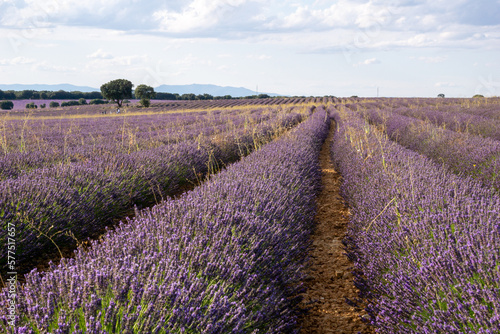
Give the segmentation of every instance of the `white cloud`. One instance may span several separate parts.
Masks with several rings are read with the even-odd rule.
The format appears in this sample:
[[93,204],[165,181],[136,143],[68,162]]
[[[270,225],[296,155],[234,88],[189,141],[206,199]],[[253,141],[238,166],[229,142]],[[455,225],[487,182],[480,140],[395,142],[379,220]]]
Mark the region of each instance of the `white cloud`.
[[9,59],[0,59],[0,66],[7,66],[20,65],[31,64],[35,62],[35,59],[23,57],[19,56],[21,57],[17,57]]
[[268,55],[264,54],[260,54],[262,55],[248,55],[247,58],[251,59],[262,60],[271,59],[272,57]]
[[422,56],[418,57],[409,57],[412,59],[417,59],[426,63],[440,63],[445,61],[449,58],[446,56],[437,56],[431,57],[425,56]]
[[416,47],[418,47],[431,46],[436,44],[436,39],[434,39],[431,35],[427,34],[417,34],[407,40],[407,46]]
[[50,72],[75,73],[80,71],[78,68],[70,66],[59,65],[55,65],[50,63],[46,61],[42,61],[33,65],[33,70],[37,71]]
[[299,5],[294,12],[283,17],[276,17],[265,25],[272,29],[297,29],[322,30],[337,27],[368,28],[377,25],[383,25],[387,23],[391,14],[389,7],[374,5],[371,1],[360,3],[353,1],[341,0],[326,8],[311,8],[307,5]]
[[110,53],[104,52],[102,49],[98,49],[98,50],[91,54],[87,56],[87,58],[100,59],[112,59],[113,57]]
[[142,65],[147,64],[148,60],[148,55],[129,55],[114,57],[108,54],[105,54],[104,57],[99,55],[92,57],[88,57],[93,59],[89,64],[90,67],[94,67],[98,68],[114,66],[125,66]]
[[[87,27],[111,29],[127,32],[139,32],[143,34],[167,34],[171,36],[233,38],[238,37],[259,36],[278,33],[285,34],[297,32],[329,31],[333,34],[338,33],[338,29],[346,29],[355,34],[365,34],[373,41],[382,37],[384,32],[393,32],[399,43],[407,33],[411,33],[415,38],[407,38],[406,47],[425,47],[446,40],[457,45],[473,36],[476,42],[489,43],[488,33],[495,33],[500,25],[500,3],[496,0],[486,0],[479,2],[472,0],[463,0],[452,3],[442,0],[409,0],[405,1],[351,0],[339,0],[335,2],[323,0],[310,1],[302,0],[291,1],[275,0],[151,0],[146,2],[135,0],[111,0],[103,2],[99,0],[25,0],[0,2],[0,25],[25,29],[37,29],[62,26]],[[430,33],[436,34],[435,40],[423,39]],[[462,33],[456,36],[457,26]]]
[[354,65],[355,66],[365,66],[370,65],[381,64],[381,61],[375,58],[370,58],[368,59],[367,59]]
[[[172,33],[187,33],[197,31],[203,35],[203,30],[215,27],[221,25],[225,25],[225,22],[234,22],[236,18],[240,17],[241,9],[245,12],[252,7],[249,4],[255,1],[249,0],[193,0],[185,7],[180,11],[166,9],[155,11],[152,15],[153,19],[159,22],[161,31]],[[245,15],[240,22],[246,23],[249,19],[249,15]],[[253,10],[248,10],[248,14],[252,14]]]
[[[451,82],[458,76],[470,76],[462,81],[462,87],[493,70],[500,46],[500,3],[496,0],[460,0],[456,2],[441,0],[205,0],[111,0],[103,2],[99,0],[0,0],[0,41],[2,48],[0,67],[3,78],[19,81],[42,80],[55,82],[75,78],[95,86],[116,77],[128,76],[136,82],[145,82],[151,85],[215,81],[222,85],[269,85],[272,80],[276,82],[276,90],[284,93],[296,82],[308,82],[291,89],[300,94],[307,87],[325,87],[318,90],[328,93],[331,78],[339,73],[349,76],[345,69],[380,69],[392,79],[400,76],[397,91],[413,87],[407,77],[420,78],[415,71],[433,68],[422,85],[434,97],[434,83]],[[363,80],[373,82],[378,71],[358,70],[352,85],[359,87]],[[447,62],[445,66],[426,66],[426,64]],[[394,69],[394,64],[406,69],[400,73]],[[453,55],[453,62],[443,55]],[[264,70],[268,75],[259,75]]]

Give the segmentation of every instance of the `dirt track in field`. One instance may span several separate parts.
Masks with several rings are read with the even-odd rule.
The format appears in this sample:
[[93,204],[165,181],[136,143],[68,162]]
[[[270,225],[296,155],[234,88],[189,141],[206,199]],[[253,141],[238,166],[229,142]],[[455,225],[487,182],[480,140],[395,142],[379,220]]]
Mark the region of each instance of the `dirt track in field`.
[[361,321],[361,316],[367,314],[362,310],[356,309],[346,303],[346,299],[355,300],[358,295],[358,291],[354,286],[351,272],[352,264],[344,254],[342,240],[345,235],[349,213],[347,208],[343,203],[340,193],[341,176],[334,169],[330,159],[330,145],[335,129],[333,122],[329,135],[322,148],[320,155],[320,163],[322,171],[322,180],[323,188],[317,199],[318,212],[315,218],[316,222],[316,229],[312,235],[313,245],[310,255],[312,259],[312,263],[308,273],[308,278],[305,283],[308,289],[304,296],[303,307],[311,309],[301,320],[302,329],[300,334],[342,333],[346,334],[357,333],[374,333],[373,328]]

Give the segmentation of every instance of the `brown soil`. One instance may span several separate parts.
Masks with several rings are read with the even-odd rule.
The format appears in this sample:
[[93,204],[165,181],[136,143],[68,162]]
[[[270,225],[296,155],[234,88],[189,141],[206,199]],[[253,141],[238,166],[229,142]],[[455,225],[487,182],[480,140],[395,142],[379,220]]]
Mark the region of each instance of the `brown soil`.
[[305,284],[308,289],[304,295],[303,308],[310,308],[301,320],[302,329],[300,334],[335,333],[374,333],[374,329],[362,321],[361,316],[367,317],[366,312],[347,304],[345,299],[356,300],[359,292],[353,284],[353,276],[351,272],[353,265],[346,257],[342,240],[345,236],[349,214],[348,208],[344,204],[340,195],[341,176],[334,169],[330,159],[330,145],[335,129],[333,123],[329,135],[322,148],[320,155],[320,163],[322,171],[322,180],[323,188],[317,199],[318,212],[315,218],[316,222],[316,229],[312,236],[313,246],[310,254],[312,261]]

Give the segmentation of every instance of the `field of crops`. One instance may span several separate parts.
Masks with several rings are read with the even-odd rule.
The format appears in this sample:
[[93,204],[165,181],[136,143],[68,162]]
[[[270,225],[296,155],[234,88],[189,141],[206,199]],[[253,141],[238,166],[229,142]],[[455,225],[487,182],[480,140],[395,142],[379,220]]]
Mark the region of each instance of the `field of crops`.
[[[316,210],[315,199],[322,187],[318,156],[331,124],[334,137],[328,144],[334,166],[342,175],[341,195],[350,209],[349,224],[344,242],[346,254],[352,261],[354,281],[360,292],[359,300],[348,302],[365,306],[376,333],[498,333],[500,318],[500,99],[387,99],[286,98],[261,100],[155,102],[151,108],[124,108],[121,114],[102,114],[101,106],[86,106],[39,112],[16,112],[0,114],[0,266],[5,288],[0,292],[0,304],[7,311],[0,313],[0,330],[13,333],[300,333],[301,301]],[[55,262],[43,271],[32,270],[42,254],[52,254]],[[73,256],[66,257],[65,249],[75,250]]]
[[[294,98],[282,97],[274,98],[236,99],[208,100],[152,100],[152,105],[148,108],[142,108],[138,102],[140,100],[127,100],[120,109],[120,113],[129,113],[134,112],[138,113],[151,112],[197,110],[204,110],[218,108],[235,108],[245,106],[280,106],[292,104],[303,104],[312,103],[323,104],[330,103],[337,99],[330,97],[298,97]],[[0,110],[0,116],[5,114],[16,115],[28,115],[51,116],[72,115],[91,115],[116,113],[118,107],[114,103],[99,105],[85,105],[65,107],[49,107],[51,100],[14,100],[14,109],[10,111]],[[38,109],[25,109],[26,104],[31,103],[36,104]],[[70,100],[53,100],[59,104]],[[37,106],[46,104],[46,108],[41,108]]]

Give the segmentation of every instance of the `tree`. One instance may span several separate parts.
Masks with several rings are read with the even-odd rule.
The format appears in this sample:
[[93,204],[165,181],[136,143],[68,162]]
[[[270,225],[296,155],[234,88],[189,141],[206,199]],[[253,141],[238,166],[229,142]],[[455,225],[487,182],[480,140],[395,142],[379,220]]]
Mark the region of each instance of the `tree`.
[[187,94],[182,94],[180,98],[182,100],[196,100],[196,95],[192,93],[185,93]]
[[36,98],[36,96],[34,96],[36,92],[35,90],[24,90],[20,92],[20,99],[29,99]]
[[50,98],[53,99],[70,99],[71,97],[69,93],[65,91],[61,90],[57,90],[59,91],[52,92],[50,95]]
[[72,106],[76,106],[80,105],[79,101],[73,100],[69,100],[71,101],[66,101],[61,103],[61,107]]
[[135,97],[141,99],[141,105],[145,107],[149,107],[150,103],[150,99],[156,98],[156,94],[153,87],[142,84],[140,86],[139,84],[135,90]]
[[108,102],[101,99],[92,99],[89,103],[89,104],[94,105],[107,104]]
[[87,103],[86,99],[84,98],[80,98],[78,102],[79,102],[80,105],[86,105]]
[[445,94],[441,94],[443,93],[437,95],[439,96],[436,97],[441,98],[445,98]]
[[6,91],[4,91],[3,98],[3,99],[10,100],[14,100],[16,99],[16,95],[14,91],[10,90]]
[[165,100],[178,100],[180,99],[180,95],[176,93],[174,94],[170,93],[166,93],[158,92],[155,97],[156,99]]
[[60,105],[59,103],[55,101],[52,101],[49,103],[49,107],[52,108],[59,107]]
[[0,102],[0,109],[4,110],[8,110],[13,109],[14,105],[12,101],[4,101]]
[[128,99],[132,98],[132,92],[133,84],[129,80],[123,79],[116,79],[104,84],[100,87],[102,95],[105,99],[110,100],[117,103],[118,107],[121,107],[124,99]]
[[196,99],[199,100],[212,100],[214,99],[212,95],[205,93],[204,94],[200,94],[196,96]]

